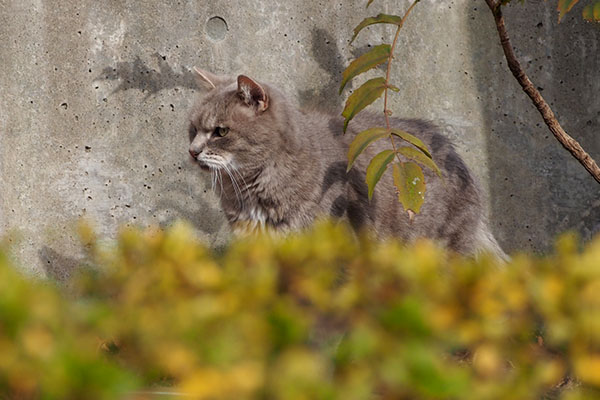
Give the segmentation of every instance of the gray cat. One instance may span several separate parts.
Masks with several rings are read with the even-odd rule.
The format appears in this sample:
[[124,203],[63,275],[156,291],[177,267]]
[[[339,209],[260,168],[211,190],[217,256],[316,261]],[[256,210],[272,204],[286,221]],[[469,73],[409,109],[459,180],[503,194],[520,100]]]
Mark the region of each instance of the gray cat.
[[383,116],[361,113],[350,123],[346,135],[342,134],[343,121],[341,117],[313,111],[307,112],[295,108],[284,94],[274,87],[241,75],[236,78],[219,76],[195,68],[199,84],[205,91],[193,108],[190,120],[190,154],[203,170],[212,171],[213,183],[220,195],[222,208],[235,231],[252,227],[268,227],[280,231],[295,231],[311,225],[315,219],[324,216],[347,220],[356,230],[367,228],[381,238],[396,237],[409,242],[419,237],[430,238],[460,253],[471,255],[485,250],[506,258],[488,228],[480,191],[472,175],[449,141],[430,123],[414,119],[392,119],[393,126],[414,134],[428,146],[444,177],[443,181],[429,169],[424,168],[427,190],[422,210],[411,220],[399,202],[394,189],[391,173],[386,173],[377,186],[372,201],[368,200],[365,173],[369,161],[379,152],[389,147],[389,142],[381,140],[373,144],[359,157],[350,171],[346,174],[348,146],[357,133],[370,127],[384,126]]

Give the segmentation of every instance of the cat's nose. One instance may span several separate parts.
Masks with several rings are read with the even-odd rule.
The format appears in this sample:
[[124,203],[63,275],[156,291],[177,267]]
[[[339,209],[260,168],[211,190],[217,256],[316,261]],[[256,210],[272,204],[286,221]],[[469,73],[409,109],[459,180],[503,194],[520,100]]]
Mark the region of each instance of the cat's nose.
[[191,148],[189,150],[190,155],[195,159],[197,158],[201,151],[197,151]]

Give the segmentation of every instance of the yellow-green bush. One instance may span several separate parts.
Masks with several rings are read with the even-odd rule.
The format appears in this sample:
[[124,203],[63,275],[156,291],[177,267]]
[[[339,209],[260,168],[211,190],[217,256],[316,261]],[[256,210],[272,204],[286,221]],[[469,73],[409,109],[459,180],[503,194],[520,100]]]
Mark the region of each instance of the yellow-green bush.
[[100,246],[88,229],[81,230],[94,268],[88,268],[66,289],[20,276],[4,258],[0,262],[0,398],[89,399],[145,398],[138,391],[164,386],[200,399],[529,399],[552,398],[581,399],[600,398],[600,239],[588,244],[583,251],[571,235],[558,240],[556,255],[544,258],[518,255],[505,267],[492,258],[466,259],[448,253],[424,241],[407,248],[393,242],[379,243],[353,237],[343,227],[323,224],[306,233],[283,238],[257,237],[235,243],[222,255],[214,255],[194,238],[191,230],[181,223],[169,230],[124,230],[114,247]]
[[95,330],[92,322],[97,317],[84,302],[73,302],[63,297],[54,285],[46,282],[33,281],[22,276],[10,265],[4,254],[0,254],[0,399],[27,399],[31,398],[54,399],[114,399],[120,394],[138,386],[138,379],[131,372],[119,367],[105,356],[101,350],[102,341]]

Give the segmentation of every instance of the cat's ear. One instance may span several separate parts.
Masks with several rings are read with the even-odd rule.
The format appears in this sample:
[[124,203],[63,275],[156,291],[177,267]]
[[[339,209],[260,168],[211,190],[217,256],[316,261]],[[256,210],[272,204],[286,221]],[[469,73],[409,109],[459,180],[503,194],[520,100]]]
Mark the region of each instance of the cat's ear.
[[249,106],[255,106],[259,112],[265,111],[269,105],[269,99],[267,94],[263,87],[255,81],[244,75],[239,75],[237,79],[238,87],[238,93],[244,102]]
[[196,81],[199,87],[209,90],[215,89],[218,84],[219,84],[221,80],[218,76],[207,71],[201,69],[195,66],[193,69]]

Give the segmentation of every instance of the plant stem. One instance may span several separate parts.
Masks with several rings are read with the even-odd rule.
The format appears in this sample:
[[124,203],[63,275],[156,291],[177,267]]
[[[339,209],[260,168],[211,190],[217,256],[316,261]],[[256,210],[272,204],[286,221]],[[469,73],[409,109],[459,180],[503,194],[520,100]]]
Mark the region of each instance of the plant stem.
[[510,70],[523,89],[531,99],[535,106],[542,116],[545,123],[556,138],[566,150],[570,152],[573,157],[577,159],[599,184],[600,182],[600,169],[596,163],[575,139],[566,133],[559,123],[550,107],[530,80],[518,61],[516,57],[509,38],[502,13],[500,1],[486,0],[486,2],[493,14],[503,50]]
[[[386,123],[386,127],[389,131],[391,129],[391,125],[389,119],[389,111],[387,106],[388,102],[388,93],[392,61],[394,52],[396,46],[400,31],[403,25],[409,14],[415,6],[420,0],[415,0],[408,9],[399,24],[396,31],[394,39],[391,46],[389,58],[388,57],[384,93],[384,114]],[[396,157],[401,164],[403,163],[398,154],[396,146],[394,140],[393,135],[390,134],[390,140]]]

